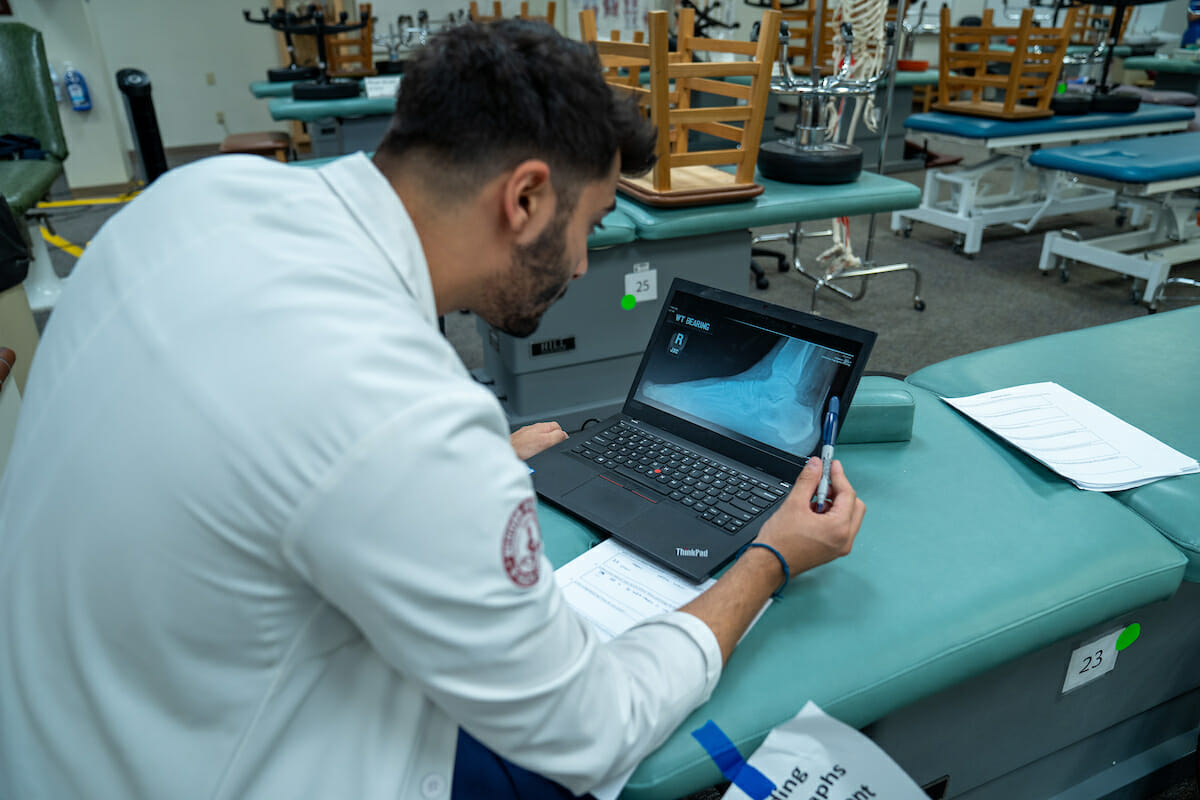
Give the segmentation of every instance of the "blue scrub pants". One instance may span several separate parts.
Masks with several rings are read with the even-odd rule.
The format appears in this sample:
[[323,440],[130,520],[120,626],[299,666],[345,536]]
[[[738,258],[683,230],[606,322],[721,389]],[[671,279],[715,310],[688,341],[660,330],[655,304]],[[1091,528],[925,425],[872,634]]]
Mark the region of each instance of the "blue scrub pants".
[[460,728],[453,777],[451,800],[573,800],[577,797],[559,784],[502,759]]

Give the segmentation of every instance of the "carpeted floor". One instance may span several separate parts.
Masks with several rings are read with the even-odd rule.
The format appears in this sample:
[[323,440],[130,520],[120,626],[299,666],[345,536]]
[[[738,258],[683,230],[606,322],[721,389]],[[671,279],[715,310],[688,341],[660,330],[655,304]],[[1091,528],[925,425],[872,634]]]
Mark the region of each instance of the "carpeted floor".
[[[871,278],[862,301],[852,302],[827,290],[819,293],[817,313],[876,331],[879,336],[867,370],[902,377],[922,367],[950,357],[1016,341],[1146,315],[1146,307],[1130,301],[1132,282],[1114,273],[1089,266],[1074,266],[1065,284],[1055,272],[1044,276],[1036,269],[1044,231],[1071,227],[1087,239],[1116,230],[1114,212],[1104,211],[1050,219],[1029,235],[1012,228],[996,228],[985,236],[982,252],[971,261],[952,252],[953,234],[919,224],[908,239],[891,233],[887,216],[879,217],[873,255],[877,264],[910,263],[919,269],[925,311],[913,310],[913,274],[904,272]],[[813,283],[798,272],[778,273],[770,260],[762,260],[771,282],[769,290],[757,290],[746,268],[746,293],[786,306],[809,309]],[[83,246],[118,207],[106,206],[57,212],[53,221],[58,234],[72,243]],[[453,314],[446,318],[447,333],[469,369],[482,366],[482,345],[471,315]],[[1146,800],[1200,800],[1194,777],[1188,777]],[[805,238],[798,250],[805,266],[830,244],[828,238]],[[868,219],[854,218],[851,229],[858,253],[864,253]],[[51,256],[59,275],[69,275],[76,258],[57,249]],[[1200,280],[1200,262],[1173,268],[1172,274]],[[717,800],[722,792],[708,789],[687,800]],[[1200,300],[1162,302],[1159,314]],[[920,172],[896,176],[920,183]],[[858,282],[848,282],[850,292],[858,291]],[[786,225],[755,233],[788,230]],[[786,251],[785,243],[767,246]],[[810,232],[822,225],[805,225]],[[583,282],[572,291],[585,291]]]

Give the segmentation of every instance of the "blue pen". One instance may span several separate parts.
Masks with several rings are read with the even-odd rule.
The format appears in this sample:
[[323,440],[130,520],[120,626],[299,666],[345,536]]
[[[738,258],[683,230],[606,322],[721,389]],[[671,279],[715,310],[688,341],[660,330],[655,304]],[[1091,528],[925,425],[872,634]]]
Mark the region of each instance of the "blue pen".
[[822,438],[822,447],[820,456],[822,461],[822,474],[819,482],[815,504],[817,513],[824,513],[827,509],[830,474],[834,453],[834,443],[836,436],[839,414],[839,398],[834,396],[830,399],[824,424]]

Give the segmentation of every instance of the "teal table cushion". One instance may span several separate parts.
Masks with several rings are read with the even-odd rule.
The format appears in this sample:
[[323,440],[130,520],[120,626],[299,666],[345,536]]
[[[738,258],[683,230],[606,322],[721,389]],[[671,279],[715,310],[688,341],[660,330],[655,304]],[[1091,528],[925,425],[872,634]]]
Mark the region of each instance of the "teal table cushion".
[[881,376],[864,376],[861,380],[850,407],[844,416],[837,438],[837,444],[893,442],[906,441],[911,439],[915,407],[915,400],[909,387],[897,380]]
[[[955,358],[924,368],[910,376],[908,382],[946,396],[962,396],[1009,386],[1044,381],[1055,381],[1193,458],[1200,458],[1200,345],[1200,307],[1187,307],[1117,323],[1028,340]],[[1149,521],[1189,558],[1186,579],[1200,582],[1200,473],[1167,479],[1111,495]],[[1014,457],[1033,462],[1013,451]]]
[[309,122],[327,118],[349,118],[392,114],[395,109],[395,97],[373,98],[361,97],[332,100],[295,100],[290,97],[274,97],[268,100],[268,108],[273,120],[295,120]]
[[939,71],[936,67],[923,71],[898,71],[896,74],[895,86],[900,87],[905,87],[931,85],[936,85],[939,80]]
[[1172,73],[1200,75],[1200,60],[1189,60],[1143,56],[1124,59],[1123,65],[1125,69],[1134,70],[1149,70]]
[[64,169],[62,163],[56,159],[49,158],[42,160],[0,160],[0,188],[14,215],[19,218],[45,196],[51,186]]
[[895,211],[916,207],[921,199],[921,188],[904,181],[864,171],[854,183],[822,186],[785,183],[756,176],[756,181],[764,186],[764,192],[755,198],[739,202],[683,208],[661,208],[644,205],[623,196],[618,196],[617,205],[637,226],[638,238],[647,240],[668,239],[807,220]]
[[636,225],[621,209],[617,208],[609,212],[602,220],[601,225],[588,236],[587,244],[589,249],[595,249],[633,242],[637,239]]
[[[852,555],[797,577],[735,651],[711,700],[692,714],[635,772],[624,794],[628,798],[677,798],[723,780],[716,767],[689,733],[713,719],[745,754],[752,753],[769,731],[812,700],[848,724],[861,727],[932,693],[1148,603],[1170,597],[1179,586],[1186,559],[1135,512],[1103,495],[1078,491],[977,430],[929,392],[909,386],[916,406],[912,440],[900,443],[840,445],[837,453],[868,509]],[[585,551],[598,537],[578,522],[544,505],[539,512],[547,554],[556,566]]]
[[254,97],[259,98],[284,97],[291,97],[292,88],[295,82],[291,81],[282,82],[260,81],[256,81],[249,84],[250,91]]

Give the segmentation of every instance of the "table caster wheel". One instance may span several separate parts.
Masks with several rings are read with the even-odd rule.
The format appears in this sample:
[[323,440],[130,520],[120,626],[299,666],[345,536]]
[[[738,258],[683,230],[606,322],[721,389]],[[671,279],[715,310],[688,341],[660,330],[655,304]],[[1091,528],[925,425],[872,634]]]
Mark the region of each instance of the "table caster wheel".
[[910,238],[914,227],[910,224],[904,227],[901,232],[904,239]]
[[920,312],[925,310],[927,304],[922,300],[918,299],[914,301],[913,307],[916,311]]

